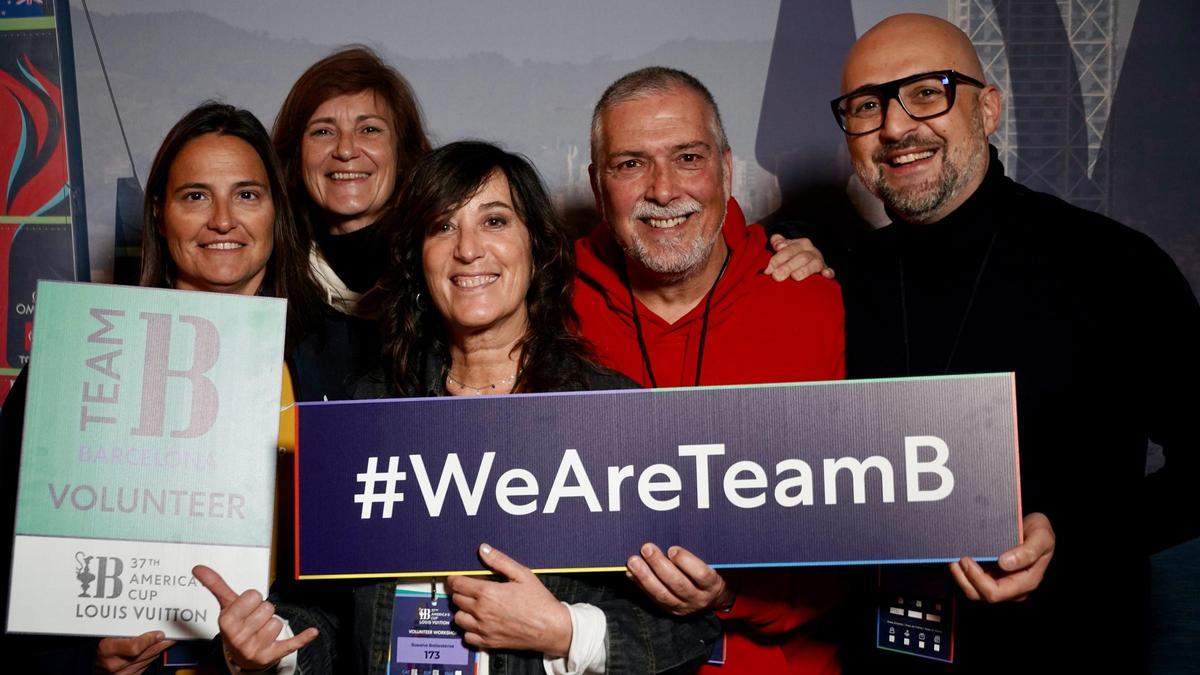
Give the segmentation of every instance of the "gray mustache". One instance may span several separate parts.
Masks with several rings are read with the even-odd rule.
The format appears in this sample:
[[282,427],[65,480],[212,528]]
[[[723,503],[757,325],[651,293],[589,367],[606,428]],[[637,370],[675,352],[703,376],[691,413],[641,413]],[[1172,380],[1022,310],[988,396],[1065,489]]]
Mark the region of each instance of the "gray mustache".
[[640,201],[635,204],[632,210],[631,216],[636,219],[652,218],[657,219],[667,219],[685,216],[702,211],[704,206],[693,198],[679,198],[666,205],[660,205],[645,201]]

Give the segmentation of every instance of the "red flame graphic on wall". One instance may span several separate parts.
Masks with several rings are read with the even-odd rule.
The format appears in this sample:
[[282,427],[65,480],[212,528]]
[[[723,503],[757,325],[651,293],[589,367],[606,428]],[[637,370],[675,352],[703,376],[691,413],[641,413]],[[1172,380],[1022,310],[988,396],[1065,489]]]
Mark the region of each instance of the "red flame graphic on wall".
[[39,216],[64,201],[67,195],[67,177],[61,94],[58,87],[35,66],[26,53],[16,60],[14,73],[9,63],[0,68],[0,215]]

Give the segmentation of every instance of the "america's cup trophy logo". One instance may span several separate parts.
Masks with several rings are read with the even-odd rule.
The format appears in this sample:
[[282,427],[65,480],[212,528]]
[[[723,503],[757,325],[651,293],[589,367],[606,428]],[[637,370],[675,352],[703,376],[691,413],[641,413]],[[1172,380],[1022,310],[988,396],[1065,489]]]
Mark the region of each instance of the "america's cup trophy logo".
[[88,592],[89,587],[96,577],[89,569],[93,556],[86,556],[83,551],[77,552],[75,559],[77,564],[76,577],[81,585],[81,592],[78,597],[85,598],[89,597]]

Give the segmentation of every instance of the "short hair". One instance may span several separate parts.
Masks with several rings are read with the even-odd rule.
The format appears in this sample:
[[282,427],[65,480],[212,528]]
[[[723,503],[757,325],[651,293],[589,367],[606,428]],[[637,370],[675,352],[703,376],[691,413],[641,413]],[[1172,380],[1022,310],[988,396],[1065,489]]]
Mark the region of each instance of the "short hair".
[[719,151],[724,152],[730,148],[718,107],[710,91],[695,77],[685,71],[659,66],[652,66],[628,73],[611,84],[604,92],[594,108],[591,124],[591,157],[593,164],[598,164],[603,136],[603,115],[618,104],[669,92],[679,88],[687,89],[699,95],[708,104],[710,113],[709,119],[710,131],[717,143]]
[[352,45],[340,49],[310,66],[295,82],[278,112],[273,129],[272,139],[282,163],[289,190],[296,200],[296,212],[298,223],[313,235],[316,227],[323,226],[322,215],[310,196],[304,183],[301,165],[301,146],[309,120],[320,105],[332,98],[367,91],[373,92],[385,103],[396,142],[396,186],[387,205],[396,206],[401,181],[414,163],[431,149],[423,124],[419,104],[408,82],[371,49],[361,45]]
[[210,100],[184,115],[168,132],[154,159],[147,179],[143,207],[141,268],[139,286],[171,288],[176,280],[177,266],[170,256],[163,231],[167,185],[171,168],[180,153],[188,143],[200,137],[212,134],[232,136],[246,142],[255,152],[265,168],[274,212],[272,251],[268,258],[261,294],[288,299],[288,351],[303,335],[317,327],[325,300],[307,264],[309,241],[294,225],[291,207],[280,164],[265,128],[250,111]]
[[389,268],[378,284],[383,308],[381,320],[388,375],[402,395],[419,395],[428,354],[439,355],[446,367],[450,366],[444,319],[428,299],[422,252],[425,239],[457,209],[463,205],[497,172],[507,177],[514,208],[529,232],[533,271],[525,300],[530,324],[520,344],[522,351],[514,392],[556,391],[568,385],[585,386],[587,373],[596,370],[590,362],[588,344],[576,335],[578,320],[571,302],[575,265],[573,245],[557,215],[540,176],[529,160],[486,142],[459,141],[433,151],[414,167],[403,191],[402,208],[392,212]]

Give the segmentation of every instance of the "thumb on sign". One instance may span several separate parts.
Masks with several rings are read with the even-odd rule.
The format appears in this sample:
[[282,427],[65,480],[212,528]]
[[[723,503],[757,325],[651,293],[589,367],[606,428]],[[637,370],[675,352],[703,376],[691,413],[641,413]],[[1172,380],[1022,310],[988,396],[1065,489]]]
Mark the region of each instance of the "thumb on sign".
[[210,591],[217,600],[221,610],[218,621],[226,657],[231,664],[243,670],[263,670],[274,666],[285,656],[312,642],[318,635],[317,629],[310,627],[298,635],[282,640],[277,640],[284,625],[283,619],[275,615],[275,607],[253,588],[238,595],[215,570],[203,565],[197,565],[192,570],[194,577]]
[[226,609],[238,598],[238,594],[234,592],[216,571],[204,565],[197,565],[192,569],[193,576],[213,594],[222,610]]
[[511,581],[527,582],[532,581],[540,583],[529,569],[499,550],[485,543],[480,545],[478,550],[480,558],[488,568],[507,579]]
[[570,613],[529,569],[488,544],[482,544],[478,550],[480,558],[490,569],[507,579],[504,583],[466,576],[449,576],[445,586],[458,610],[453,619],[464,632],[464,641],[471,646],[484,649],[503,649],[536,651],[552,657],[563,656],[569,652],[572,634]]

